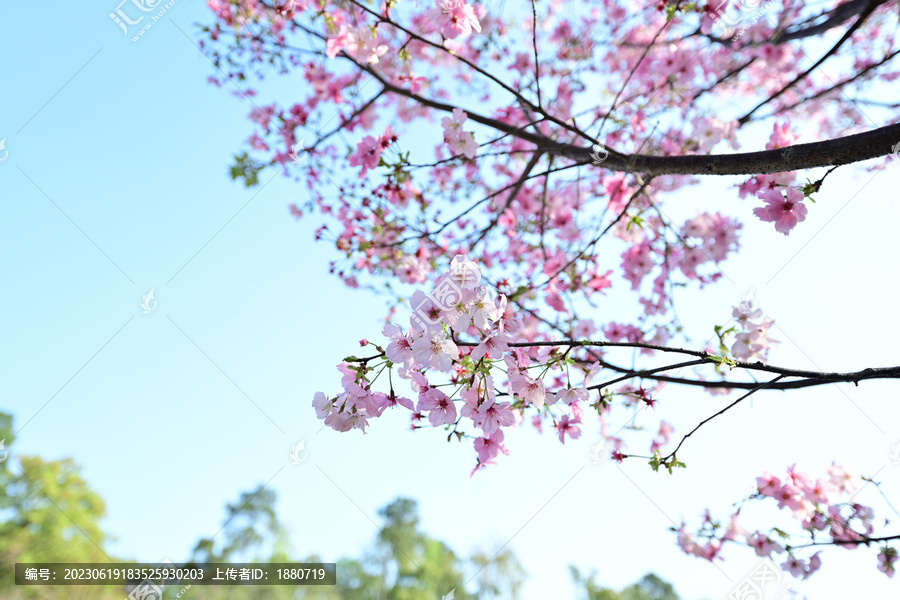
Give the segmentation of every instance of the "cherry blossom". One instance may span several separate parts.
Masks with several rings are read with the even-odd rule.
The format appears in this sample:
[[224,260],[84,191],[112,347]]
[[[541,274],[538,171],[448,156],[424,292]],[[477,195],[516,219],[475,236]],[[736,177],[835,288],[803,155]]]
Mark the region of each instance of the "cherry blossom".
[[458,349],[453,341],[439,334],[429,335],[416,339],[412,346],[413,357],[419,364],[436,368],[437,370],[446,372],[450,370],[453,360],[457,360],[459,357]]
[[[721,0],[696,3],[552,2],[534,18],[528,3],[503,12],[463,0],[437,0],[433,3],[294,2],[287,6],[252,0],[209,1],[214,18],[200,45],[217,67],[210,82],[251,102],[245,150],[236,154],[231,176],[259,186],[261,171],[279,172],[301,186],[308,199],[289,204],[293,219],[317,220],[314,238],[325,245],[331,273],[350,288],[376,290],[391,300],[381,340],[367,331],[364,344],[339,364],[334,393],[317,392],[311,403],[317,417],[334,430],[356,436],[385,414],[408,414],[413,428],[472,442],[476,473],[493,464],[517,442],[516,427],[552,428],[559,442],[574,446],[596,423],[614,448],[614,461],[647,461],[654,470],[684,468],[681,446],[667,418],[663,381],[713,395],[760,393],[835,382],[829,374],[776,367],[775,317],[751,306],[734,308],[732,322],[714,326],[716,310],[727,318],[728,308],[709,306],[709,322],[681,323],[678,308],[684,296],[720,284],[743,243],[743,221],[756,217],[788,237],[816,206],[813,195],[832,193],[830,172],[891,153],[900,139],[896,115],[870,92],[900,78],[894,56],[897,0],[867,5],[830,0],[824,3],[774,1],[778,22],[759,18],[744,4]],[[718,560],[729,547],[743,544],[760,555],[782,554],[787,570],[804,579],[820,568],[820,555],[799,547],[812,534],[837,545],[865,550],[877,524],[870,508],[848,500],[862,476],[834,464],[824,476],[811,477],[795,468],[761,477],[750,502],[765,502],[797,526],[790,540],[767,528],[747,528],[746,512],[737,511],[723,528],[707,513],[697,536],[679,530],[679,544],[692,556]],[[722,181],[719,175],[735,176],[715,198],[716,212],[685,213],[700,181]],[[890,577],[897,557],[888,534],[874,563]],[[298,76],[296,84],[263,89],[270,72]],[[853,27],[848,44],[820,43]],[[303,140],[306,161],[296,166],[290,153]],[[628,449],[642,435],[651,457]],[[692,331],[700,326],[712,341],[699,347]],[[628,433],[611,435],[647,406]]]
[[440,28],[441,34],[448,39],[461,38],[467,38],[473,31],[481,33],[482,29],[475,9],[464,0],[437,0],[439,13],[435,17],[435,21]]
[[468,118],[465,112],[457,108],[453,110],[453,118],[445,117],[441,120],[444,128],[444,140],[454,154],[461,154],[470,159],[475,158],[478,147],[474,140],[474,136],[472,132],[467,132],[462,130],[463,122]]
[[803,194],[795,188],[787,188],[784,193],[776,189],[767,189],[759,192],[758,196],[766,202],[767,206],[754,209],[754,214],[763,221],[774,222],[776,230],[786,235],[800,222],[805,221],[807,209],[803,202]]

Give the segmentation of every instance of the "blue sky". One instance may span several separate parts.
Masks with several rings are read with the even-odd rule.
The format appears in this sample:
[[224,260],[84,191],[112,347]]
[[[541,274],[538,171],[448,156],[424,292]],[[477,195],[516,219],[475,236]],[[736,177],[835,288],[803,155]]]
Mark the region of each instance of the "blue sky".
[[[569,595],[568,564],[597,571],[603,584],[623,587],[650,570],[673,582],[686,598],[721,597],[757,564],[754,554],[733,547],[719,568],[681,554],[667,528],[683,518],[695,525],[706,506],[724,518],[732,501],[751,491],[755,475],[784,469],[792,462],[817,473],[834,459],[883,481],[883,491],[900,505],[900,466],[890,463],[890,447],[900,441],[896,387],[887,381],[760,395],[691,438],[680,456],[690,467],[674,476],[655,474],[642,463],[592,466],[589,455],[600,429],[589,424],[580,440],[562,445],[525,427],[507,438],[512,455],[470,480],[474,455],[469,445],[448,444],[442,432],[409,432],[406,416],[393,415],[374,422],[367,435],[323,431],[310,405],[313,394],[340,386],[334,365],[364,338],[377,339],[384,300],[350,290],[326,272],[332,249],[311,239],[318,220],[293,220],[287,205],[306,198],[306,186],[267,172],[261,191],[230,182],[226,168],[251,131],[248,104],[205,82],[214,68],[191,41],[211,15],[202,4],[180,1],[135,44],[108,17],[115,3],[68,4],[39,17],[24,4],[4,4],[0,27],[8,56],[0,74],[0,134],[10,155],[0,166],[0,260],[5,288],[0,297],[4,343],[0,349],[0,409],[12,412],[21,431],[13,453],[76,458],[90,484],[106,499],[115,553],[148,561],[184,558],[197,539],[219,531],[225,504],[261,482],[274,488],[297,555],[316,553],[328,560],[359,553],[376,534],[376,510],[400,494],[418,499],[425,529],[459,549],[492,552],[508,543],[529,571],[525,599]],[[842,370],[899,364],[895,229],[900,166],[877,174],[845,167],[830,176],[808,218],[788,239],[751,217],[752,201],[738,201],[728,177],[680,191],[666,210],[676,219],[711,207],[746,220],[742,254],[722,265],[730,281],[679,295],[679,315],[694,338],[705,338],[750,288],[777,323],[774,362],[799,368]],[[826,551],[822,573],[800,588],[811,597],[843,597],[862,588],[877,598],[900,588],[875,571],[874,552]],[[722,399],[669,387],[655,410],[682,434],[721,406]],[[631,310],[628,294],[604,307],[599,322]],[[292,466],[288,450],[306,438],[309,460]],[[159,305],[153,313],[142,315],[139,302],[152,287]],[[885,514],[876,489],[868,488],[858,498]]]

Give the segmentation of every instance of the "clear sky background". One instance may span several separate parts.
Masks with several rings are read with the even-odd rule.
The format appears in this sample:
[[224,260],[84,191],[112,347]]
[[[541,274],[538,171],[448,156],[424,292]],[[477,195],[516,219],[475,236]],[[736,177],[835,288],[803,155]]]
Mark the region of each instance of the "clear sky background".
[[[673,583],[685,598],[721,598],[759,562],[750,550],[730,547],[718,567],[682,554],[667,528],[685,519],[694,527],[707,506],[722,519],[763,470],[781,471],[793,462],[816,475],[834,459],[883,482],[883,492],[900,506],[900,465],[891,464],[890,448],[900,441],[897,383],[886,381],[760,394],[692,437],[679,455],[690,467],[673,475],[653,473],[642,461],[593,466],[589,448],[599,440],[599,427],[590,419],[580,440],[563,445],[526,427],[506,437],[512,454],[470,480],[474,457],[470,444],[448,444],[442,431],[410,431],[406,413],[374,420],[368,434],[322,431],[310,404],[315,391],[336,392],[340,382],[334,367],[363,337],[378,339],[384,300],[350,290],[326,272],[333,249],[312,240],[319,219],[295,221],[288,203],[307,199],[305,185],[264,172],[265,188],[246,189],[226,175],[233,154],[250,134],[249,104],[205,82],[214,68],[192,41],[212,16],[202,3],[181,0],[135,44],[109,18],[114,2],[71,3],[38,12],[28,3],[4,3],[0,9],[0,35],[6,55],[0,68],[0,134],[10,155],[0,166],[0,244],[2,340],[0,347],[0,409],[13,412],[20,431],[13,452],[55,459],[74,456],[89,483],[106,499],[113,553],[146,561],[185,559],[196,540],[220,530],[225,504],[261,482],[276,490],[296,555],[318,553],[325,561],[358,554],[376,535],[377,510],[400,494],[418,500],[424,528],[456,549],[493,552],[508,543],[529,572],[524,598],[572,597],[567,565],[596,571],[602,584],[621,588],[651,570]],[[680,292],[677,311],[694,339],[705,338],[750,288],[777,324],[772,362],[797,368],[844,370],[900,364],[896,256],[900,165],[878,173],[846,167],[831,175],[805,221],[788,239],[751,216],[754,201],[738,201],[732,178],[716,179],[680,192],[667,210],[676,219],[710,207],[746,220],[741,255],[724,263],[722,284]],[[875,552],[825,549],[822,572],[797,588],[813,598],[896,596],[900,586],[875,570]],[[681,435],[722,406],[723,398],[668,387],[647,426],[665,417]],[[631,314],[636,298],[617,293],[594,319],[601,322]],[[893,518],[871,485],[856,498]],[[310,459],[292,466],[288,451],[305,438]],[[138,303],[154,287],[159,308],[144,316]]]

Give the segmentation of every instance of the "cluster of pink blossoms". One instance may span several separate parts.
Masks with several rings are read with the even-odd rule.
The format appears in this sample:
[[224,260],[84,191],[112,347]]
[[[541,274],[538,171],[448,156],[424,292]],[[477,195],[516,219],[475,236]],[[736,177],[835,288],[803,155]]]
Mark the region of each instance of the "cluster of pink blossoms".
[[[521,321],[511,313],[504,295],[489,298],[477,264],[458,254],[452,261],[450,271],[437,279],[430,295],[418,290],[411,297],[412,314],[408,331],[394,324],[385,325],[383,333],[390,341],[384,349],[366,340],[360,342],[364,347],[374,345],[379,354],[366,358],[350,357],[338,365],[343,392],[333,397],[317,392],[312,402],[318,417],[336,431],[365,430],[369,419],[380,416],[387,408],[401,406],[413,412],[413,424],[425,419],[434,427],[450,427],[462,438],[459,426],[464,418],[478,431],[474,443],[478,458],[476,470],[491,463],[499,453],[507,453],[501,428],[513,426],[522,421],[525,408],[537,409],[539,417],[552,419],[560,441],[580,438],[584,404],[590,399],[589,385],[600,368],[596,362],[576,386],[558,376],[553,383],[554,390],[547,389],[542,375],[550,368],[560,368],[552,350],[509,348],[523,328]],[[373,390],[372,385],[385,369],[394,370],[399,378],[408,380],[411,388],[418,396],[416,402],[396,394],[391,380],[389,393]],[[506,372],[507,392],[498,392],[492,374],[494,367]],[[665,423],[653,444],[655,450],[669,441],[672,427]],[[450,373],[449,383],[436,384],[429,380],[429,372]],[[532,373],[531,368],[546,367],[540,376]],[[461,335],[479,341],[466,343],[460,341]],[[460,406],[454,399],[458,391]]]
[[397,137],[389,125],[384,134],[376,138],[372,136],[365,136],[357,145],[356,152],[349,157],[349,166],[362,166],[360,178],[364,177],[368,170],[376,168],[380,161],[382,153],[393,143],[397,141]]
[[760,309],[754,308],[746,303],[742,303],[738,306],[733,308],[733,318],[741,330],[737,334],[731,350],[735,358],[744,361],[754,361],[767,362],[769,349],[779,342],[770,337],[769,331],[775,321],[770,318],[766,317]]
[[[515,347],[512,342],[549,340],[552,330],[583,339],[600,330],[610,339],[665,344],[670,334],[671,289],[678,273],[702,287],[720,277],[713,267],[738,247],[739,222],[725,216],[704,214],[684,224],[681,237],[660,211],[667,194],[700,182],[700,178],[676,174],[642,182],[631,173],[614,173],[599,164],[571,185],[566,155],[553,149],[527,174],[522,159],[547,148],[544,140],[572,147],[586,144],[576,128],[599,122],[598,141],[620,153],[670,157],[737,145],[736,133],[747,124],[763,126],[779,114],[767,151],[795,144],[788,119],[817,139],[842,136],[871,122],[849,99],[873,80],[896,81],[900,73],[887,69],[896,13],[893,1],[876,5],[832,69],[803,74],[805,55],[800,43],[779,43],[780,32],[812,23],[843,3],[780,2],[778,27],[762,18],[742,33],[739,43],[723,44],[705,36],[733,3],[729,0],[641,5],[630,0],[586,0],[584,11],[560,0],[543,5],[539,24],[531,21],[531,5],[503,18],[465,0],[437,0],[427,3],[262,2],[258,0],[209,0],[218,22],[208,31],[211,42],[234,33],[234,45],[212,57],[236,82],[270,67],[302,70],[306,97],[254,109],[250,117],[260,130],[248,140],[252,150],[269,153],[262,164],[285,165],[298,138],[310,144],[306,183],[314,197],[305,212],[332,216],[344,231],[317,230],[317,239],[329,239],[346,258],[346,267],[331,269],[351,287],[358,287],[357,273],[388,275],[410,284],[422,283],[435,265],[463,249],[485,266],[505,271],[497,290],[529,289],[515,296],[522,305],[521,322],[509,315],[503,298],[492,299],[460,284],[463,311],[440,302],[424,315],[419,311],[434,294],[417,296],[411,329],[385,327],[390,343],[374,357],[341,362],[343,392],[333,398],[319,392],[313,402],[320,417],[337,430],[365,429],[369,420],[398,405],[412,411],[414,421],[448,429],[472,423],[479,468],[505,452],[503,429],[521,422],[526,409],[536,411],[534,426],[550,419],[561,442],[581,435],[583,402],[588,401],[590,373],[574,388],[553,349]],[[404,157],[368,181],[395,137],[391,131],[352,140],[349,157],[330,134],[310,143],[337,116],[341,132],[371,131],[376,122],[407,125],[414,134],[443,117],[443,139],[434,138],[438,162],[420,167]],[[583,238],[613,218],[610,236],[626,243],[618,271],[638,294],[645,314],[634,323],[596,323],[579,315],[578,300],[592,304],[613,285],[611,252]],[[739,196],[761,200],[754,213],[785,235],[806,218],[806,189],[795,187],[796,172],[756,175],[739,185]],[[769,320],[746,310],[732,353],[745,360],[764,360],[770,345]],[[704,117],[733,99],[767,103],[766,110],[745,116]],[[418,401],[373,389],[378,378],[385,390],[393,369],[410,383]],[[334,202],[324,173],[343,172],[347,163],[362,170],[344,182]],[[617,393],[653,408],[653,390],[627,385]],[[289,36],[314,44],[333,61],[310,62]],[[462,131],[466,119],[476,120],[485,133],[482,156],[471,132]],[[786,567],[800,574],[818,569],[818,554],[805,563],[791,557]],[[879,556],[882,571],[892,575],[897,552],[886,547]],[[671,426],[661,423],[651,451],[668,442]],[[447,216],[447,208],[462,202],[482,209]],[[853,91],[842,100],[831,93],[837,80]],[[491,367],[505,372],[508,382],[495,389]],[[602,414],[603,435],[613,442],[620,461],[622,440],[610,436]],[[776,543],[757,533],[753,547],[766,549]],[[802,74],[803,81],[787,94],[780,91]],[[440,106],[472,106],[448,115]],[[379,91],[367,73],[390,85]],[[470,160],[444,160],[447,150]],[[490,119],[510,127],[491,131]],[[449,383],[438,383],[434,373],[446,375]],[[435,230],[420,223],[446,222]],[[617,97],[611,106],[596,99]],[[583,78],[585,67],[599,77]]]
[[[795,172],[755,176],[740,186],[740,197],[744,198],[747,193],[752,193],[765,202],[765,206],[755,208],[753,213],[764,222],[773,222],[777,231],[787,236],[798,223],[806,220],[807,208],[803,203],[805,196],[798,188],[789,186],[796,176]],[[788,125],[776,123],[772,134],[766,146],[767,151],[793,145],[798,139],[791,132]]]
[[464,155],[470,159],[474,159],[479,145],[474,140],[474,136],[472,132],[467,132],[462,130],[463,124],[468,117],[465,112],[460,109],[456,108],[452,112],[452,117],[444,117],[442,120],[442,126],[444,130],[444,140],[455,155]]
[[473,31],[479,33],[483,30],[479,19],[484,17],[486,10],[481,4],[471,5],[464,0],[438,0],[436,8],[431,8],[425,12],[422,18],[425,22],[423,28],[424,33],[430,33],[436,30],[446,39],[464,39],[470,36]]
[[[712,561],[719,558],[724,542],[742,543],[754,549],[758,556],[770,558],[774,555],[788,553],[781,567],[797,578],[807,578],[822,566],[818,551],[806,560],[795,555],[796,551],[816,543],[822,543],[821,535],[829,537],[827,543],[834,543],[849,549],[856,547],[856,542],[865,543],[874,531],[874,514],[873,509],[851,501],[861,482],[861,477],[834,463],[827,470],[828,478],[814,479],[791,466],[783,479],[768,472],[757,478],[758,492],[750,497],[746,501],[763,501],[770,499],[776,502],[779,509],[789,509],[793,519],[800,522],[800,526],[808,540],[793,545],[789,543],[793,536],[775,527],[769,533],[745,530],[738,522],[741,509],[733,514],[727,528],[716,522],[707,511],[699,531],[695,535],[688,534],[684,522],[677,531],[678,543],[685,553]],[[883,544],[878,555],[878,569],[890,577],[894,576],[898,554],[894,547]]]
[[692,135],[697,141],[699,145],[698,152],[706,154],[723,139],[727,139],[732,149],[738,149],[739,145],[736,139],[737,121],[730,121],[726,123],[714,117],[701,117],[697,116],[692,121],[693,131]]

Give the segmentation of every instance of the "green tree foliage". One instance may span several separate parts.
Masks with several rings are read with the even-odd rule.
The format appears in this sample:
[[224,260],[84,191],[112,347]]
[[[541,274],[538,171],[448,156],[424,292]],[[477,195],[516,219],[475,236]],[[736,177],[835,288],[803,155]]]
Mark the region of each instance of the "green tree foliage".
[[[241,493],[236,503],[226,505],[226,515],[222,528],[214,537],[200,539],[192,550],[191,562],[291,562],[285,529],[279,520],[275,509],[276,497],[275,492],[260,485],[254,490]],[[291,600],[301,597],[292,586],[195,586],[185,592],[183,597],[187,600],[191,598],[206,600]],[[166,598],[174,598],[184,589],[170,584],[165,590]]]
[[572,577],[578,587],[584,587],[587,600],[680,600],[680,596],[675,591],[673,586],[652,573],[646,575],[638,582],[627,587],[620,591],[616,591],[610,588],[602,587],[595,582],[595,575],[585,576],[574,567],[570,567]]
[[226,516],[222,530],[216,535],[220,543],[220,549],[216,550],[216,540],[209,538],[200,539],[194,548],[191,559],[196,562],[279,562],[289,560],[286,531],[278,519],[275,509],[276,493],[259,485],[255,490],[241,493],[237,502],[226,505]]
[[400,498],[378,511],[385,523],[377,537],[375,563],[380,568],[385,600],[419,600],[439,598],[456,589],[455,597],[461,600],[468,598],[464,589],[463,565],[461,559],[441,541],[430,538],[420,529],[416,501]]
[[[525,572],[510,551],[503,551],[495,556],[476,553],[468,559],[462,557],[443,542],[429,536],[421,529],[416,501],[399,497],[379,511],[382,522],[371,549],[358,559],[343,559],[337,562],[338,581],[336,586],[327,588],[305,588],[299,597],[311,600],[439,600],[453,592],[453,597],[458,600],[502,598],[506,600],[516,600]],[[320,559],[314,556],[304,559],[313,562]]]
[[113,560],[103,548],[109,538],[99,524],[106,512],[104,501],[80,475],[79,468],[71,459],[47,461],[35,456],[17,456],[12,452],[15,439],[12,416],[0,412],[0,440],[4,441],[4,460],[0,464],[0,598],[7,600],[38,598],[44,599],[99,600],[122,598],[121,590],[100,586],[15,587],[13,570],[16,562],[108,562]]
[[[165,587],[165,599],[207,600],[439,600],[453,592],[454,600],[516,600],[526,573],[508,548],[497,552],[477,552],[466,558],[422,530],[416,501],[400,497],[378,511],[381,523],[370,548],[357,557],[337,559],[338,580],[336,586],[193,586],[188,589],[174,584]],[[99,525],[106,511],[103,499],[86,484],[73,460],[47,461],[35,456],[16,456],[9,452],[15,439],[11,415],[0,412],[0,437],[9,455],[0,464],[0,599],[5,600],[123,600],[127,591],[115,586],[15,586],[12,571],[15,562],[115,562],[122,566],[135,561],[113,560],[103,548],[109,537]],[[227,504],[222,527],[215,535],[199,539],[189,557],[194,562],[326,562],[334,560],[313,555],[298,559],[292,557],[285,529],[277,517],[275,492],[262,486],[240,494],[236,502]],[[619,592],[598,586],[593,575],[585,577],[572,567],[575,584],[585,590],[588,600],[680,600],[671,585],[652,574]]]

